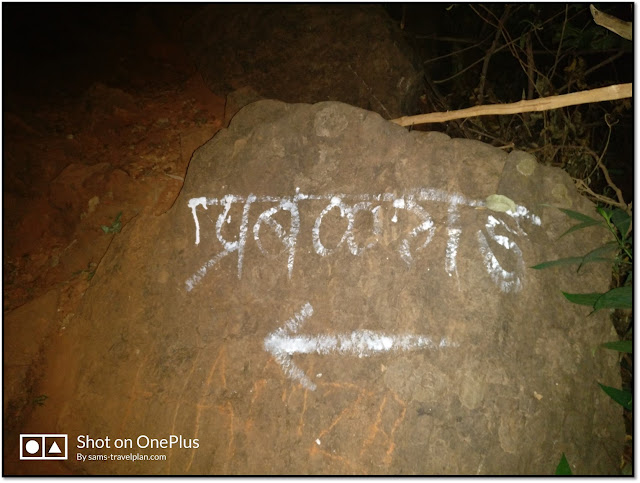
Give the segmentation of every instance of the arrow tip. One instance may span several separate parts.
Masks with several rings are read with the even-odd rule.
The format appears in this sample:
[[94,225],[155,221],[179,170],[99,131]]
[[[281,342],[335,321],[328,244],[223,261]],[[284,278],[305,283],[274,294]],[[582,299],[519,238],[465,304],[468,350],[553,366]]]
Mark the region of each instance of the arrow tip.
[[297,313],[284,324],[284,326],[290,333],[295,334],[300,328],[303,324],[305,320],[313,315],[313,308],[310,303],[307,302],[301,309],[298,313]]
[[275,358],[278,363],[280,364],[283,371],[289,378],[296,380],[306,389],[313,391],[315,391],[317,387],[302,370],[293,363],[291,356],[287,354],[279,353]]
[[281,347],[282,337],[287,331],[292,334],[296,333],[304,323],[306,319],[313,315],[313,307],[307,301],[303,306],[294,316],[285,322],[284,326],[275,330],[265,338],[264,343],[265,350],[270,353],[280,365],[284,373],[290,378],[298,381],[306,389],[314,391],[317,387],[300,368],[297,367],[293,362],[290,354]]

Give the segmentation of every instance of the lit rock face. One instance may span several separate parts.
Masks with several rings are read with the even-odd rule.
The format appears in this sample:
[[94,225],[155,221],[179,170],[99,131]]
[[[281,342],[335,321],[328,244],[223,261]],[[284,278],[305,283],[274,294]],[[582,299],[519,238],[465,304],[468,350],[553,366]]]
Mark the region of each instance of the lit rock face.
[[[181,195],[163,216],[140,216],[118,234],[95,275],[76,324],[78,367],[70,372],[70,395],[61,412],[59,430],[70,434],[132,439],[134,454],[166,454],[167,461],[111,462],[67,462],[77,472],[120,474],[551,474],[564,451],[577,473],[614,473],[624,434],[621,410],[597,387],[597,382],[620,387],[615,354],[594,347],[614,337],[605,311],[586,317],[590,310],[567,303],[560,292],[606,291],[610,270],[605,264],[586,266],[578,276],[573,268],[529,269],[542,261],[585,253],[603,242],[605,234],[594,230],[558,238],[571,224],[561,212],[542,203],[592,214],[594,205],[578,195],[569,177],[560,170],[538,165],[531,156],[437,133],[410,132],[381,118],[378,114],[334,102],[292,105],[268,100],[250,104],[193,156]],[[159,439],[181,436],[168,448],[135,447],[139,435]]]

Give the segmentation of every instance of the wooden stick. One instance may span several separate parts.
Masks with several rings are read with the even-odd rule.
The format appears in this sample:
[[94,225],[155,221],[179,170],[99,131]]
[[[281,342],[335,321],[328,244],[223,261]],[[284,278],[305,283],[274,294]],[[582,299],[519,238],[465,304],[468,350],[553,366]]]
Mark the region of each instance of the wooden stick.
[[579,92],[530,100],[525,100],[508,104],[483,105],[454,111],[429,113],[413,116],[406,116],[390,121],[403,126],[410,126],[418,124],[444,122],[456,119],[488,115],[504,115],[528,112],[541,111],[588,103],[607,101],[632,97],[632,83],[621,84]]
[[631,41],[632,39],[632,22],[626,22],[619,19],[618,18],[600,11],[591,4],[590,9],[591,13],[596,24],[606,28],[611,31],[624,38]]

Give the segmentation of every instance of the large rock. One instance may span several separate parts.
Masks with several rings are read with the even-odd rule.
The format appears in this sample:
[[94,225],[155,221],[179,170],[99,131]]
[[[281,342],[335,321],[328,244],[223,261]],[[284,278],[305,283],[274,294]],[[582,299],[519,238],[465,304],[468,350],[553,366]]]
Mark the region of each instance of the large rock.
[[223,95],[240,88],[251,87],[263,97],[292,102],[340,101],[377,112],[388,119],[416,113],[418,98],[424,88],[422,67],[402,37],[400,31],[380,5],[258,4],[217,5],[205,6],[184,25],[184,38],[201,74],[213,92]]
[[[438,133],[410,132],[367,111],[336,102],[291,105],[261,100],[240,110],[230,125],[194,154],[182,192],[172,209],[161,217],[139,216],[117,235],[95,275],[70,335],[77,340],[78,367],[69,371],[69,396],[52,431],[70,433],[71,458],[67,464],[75,473],[134,474],[334,474],[551,474],[564,451],[576,474],[614,473],[624,434],[621,411],[596,384],[620,385],[615,353],[594,348],[614,336],[605,311],[588,316],[588,309],[567,303],[560,292],[606,291],[610,270],[605,264],[586,266],[578,276],[570,267],[538,271],[527,268],[541,261],[583,253],[604,241],[597,228],[557,239],[570,224],[564,215],[544,203],[592,214],[594,205],[578,195],[569,177],[560,170],[538,165],[531,156],[517,151],[510,154],[476,141],[453,139]],[[75,454],[166,454],[167,461],[77,461]],[[111,439],[111,449],[76,449],[77,435]],[[172,447],[149,448],[145,437],[174,441]],[[517,205],[508,210],[488,196],[505,195]],[[115,449],[115,438],[131,438],[133,449]]]

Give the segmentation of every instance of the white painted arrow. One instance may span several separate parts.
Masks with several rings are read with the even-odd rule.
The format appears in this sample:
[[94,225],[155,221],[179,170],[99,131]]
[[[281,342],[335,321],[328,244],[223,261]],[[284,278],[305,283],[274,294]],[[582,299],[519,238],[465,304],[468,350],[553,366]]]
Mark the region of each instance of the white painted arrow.
[[304,387],[311,390],[315,390],[316,386],[303,371],[293,363],[292,358],[293,354],[305,354],[316,353],[322,355],[333,353],[344,355],[356,355],[361,358],[370,356],[387,351],[406,351],[422,349],[436,349],[446,347],[457,347],[459,344],[447,342],[446,338],[441,338],[438,344],[429,337],[408,334],[398,335],[388,335],[383,333],[366,330],[360,330],[347,334],[309,336],[305,335],[295,335],[302,326],[307,318],[313,315],[313,307],[307,302],[298,312],[281,327],[269,334],[264,340],[265,350],[271,354],[281,366],[285,374],[290,378],[298,381]]

